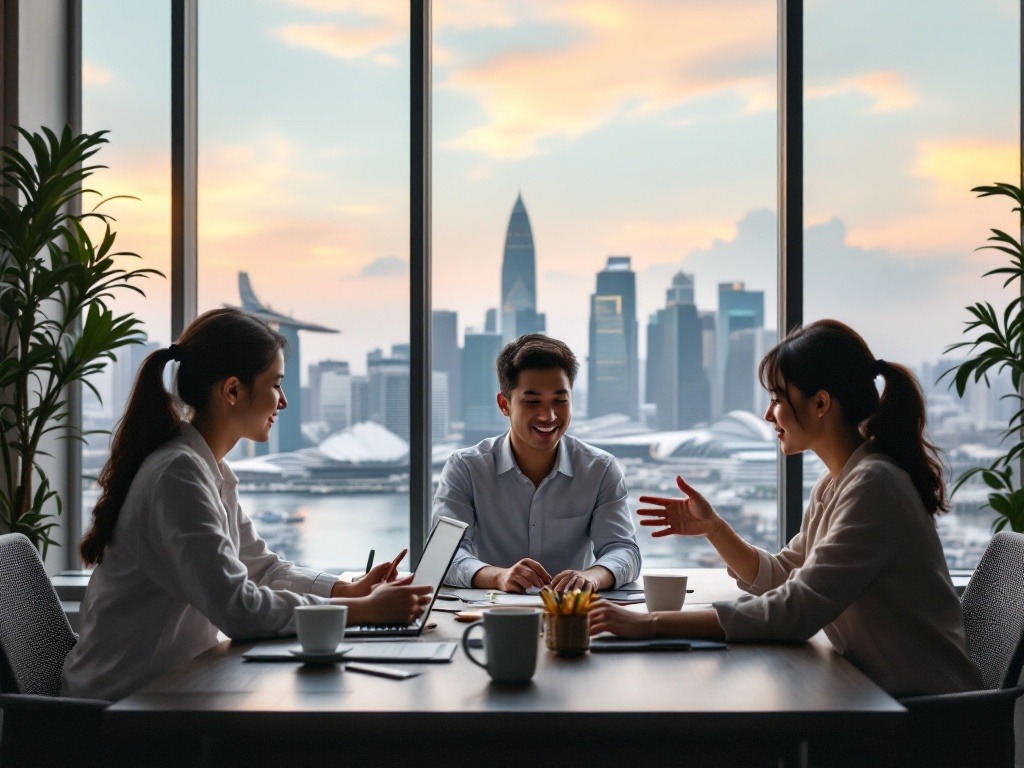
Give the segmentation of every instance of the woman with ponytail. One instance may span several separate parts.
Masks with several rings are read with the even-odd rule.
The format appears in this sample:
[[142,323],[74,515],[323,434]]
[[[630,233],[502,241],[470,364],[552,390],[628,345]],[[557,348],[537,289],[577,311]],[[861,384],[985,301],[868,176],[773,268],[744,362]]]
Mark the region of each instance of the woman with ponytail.
[[[913,374],[901,365],[876,359],[858,333],[836,320],[822,320],[793,331],[761,360],[759,376],[771,399],[764,418],[774,426],[785,455],[812,450],[828,468],[814,487],[798,533],[778,555],[754,547],[740,538],[704,497],[681,478],[676,478],[684,498],[641,497],[641,524],[655,528],[651,535],[705,536],[725,562],[740,588],[749,593],[736,600],[716,602],[710,610],[640,614],[602,601],[591,613],[591,632],[610,631],[631,637],[656,636],[708,637],[740,642],[805,641],[822,629],[835,647],[894,696],[957,692],[981,687],[980,674],[967,652],[961,609],[948,572],[933,518],[947,507],[938,450],[925,439],[925,403]],[[874,381],[880,376],[884,384],[881,397]]]
[[[406,623],[421,613],[431,588],[411,585],[410,578],[388,581],[391,562],[382,563],[351,585],[325,573],[294,566],[270,551],[238,504],[236,477],[222,460],[241,438],[266,443],[278,413],[288,405],[281,386],[285,370],[283,337],[254,316],[232,309],[218,309],[203,314],[188,327],[177,342],[150,354],[141,366],[124,415],[114,435],[110,456],[99,478],[101,494],[80,549],[84,564],[96,566],[81,606],[82,636],[65,661],[62,690],[66,695],[114,700],[216,645],[218,630],[231,638],[257,638],[294,633],[294,606],[319,603],[348,604],[350,622]],[[177,361],[175,397],[163,387],[165,366]]]

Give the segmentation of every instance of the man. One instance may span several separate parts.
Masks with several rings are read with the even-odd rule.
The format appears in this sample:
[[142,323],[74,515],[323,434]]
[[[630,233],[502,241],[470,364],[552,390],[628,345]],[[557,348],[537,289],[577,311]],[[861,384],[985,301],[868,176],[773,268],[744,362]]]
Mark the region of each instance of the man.
[[454,517],[470,525],[445,581],[452,586],[484,588],[518,593],[548,585],[556,590],[613,588],[634,580],[639,574],[641,558],[630,513],[622,472],[611,455],[565,434],[572,418],[571,391],[579,366],[573,352],[562,342],[540,334],[526,334],[505,346],[497,358],[498,408],[509,418],[510,432],[453,453],[444,468],[434,500],[433,515]]

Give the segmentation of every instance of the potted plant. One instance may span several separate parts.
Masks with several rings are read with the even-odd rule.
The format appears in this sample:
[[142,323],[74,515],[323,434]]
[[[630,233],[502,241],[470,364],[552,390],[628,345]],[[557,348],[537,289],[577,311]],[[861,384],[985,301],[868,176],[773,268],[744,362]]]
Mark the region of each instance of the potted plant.
[[[965,308],[971,315],[963,332],[975,338],[947,346],[945,353],[966,348],[970,357],[942,374],[951,377],[951,384],[962,398],[969,382],[989,384],[988,373],[1009,372],[1015,394],[1005,396],[1015,400],[1015,411],[1001,437],[1003,442],[1013,441],[1006,451],[987,467],[976,467],[965,472],[956,481],[953,492],[978,474],[990,490],[986,503],[997,515],[992,525],[993,534],[1005,528],[1024,533],[1024,488],[1019,486],[1024,473],[1024,400],[1021,396],[1021,384],[1024,368],[1024,252],[1020,240],[999,229],[992,229],[989,244],[978,248],[1000,251],[1008,257],[1008,264],[988,271],[984,276],[1003,276],[1005,288],[1015,284],[1017,288],[1008,304],[999,312],[988,302],[979,302]],[[1020,187],[1005,182],[989,186],[981,186],[972,189],[979,197],[1002,196],[1010,198],[1015,204],[1013,211],[1018,214],[1019,231],[1024,232],[1024,196]]]
[[[25,534],[45,556],[48,545],[57,543],[49,536],[63,507],[39,463],[42,440],[49,434],[83,440],[81,428],[68,420],[67,395],[70,387],[80,382],[96,392],[89,378],[103,370],[118,348],[145,340],[140,321],[127,314],[116,315],[107,305],[123,289],[143,293],[134,282],[158,271],[151,269],[125,270],[120,264],[121,258],[139,258],[136,254],[114,251],[115,236],[110,217],[96,210],[105,200],[101,199],[91,211],[81,214],[83,197],[98,194],[81,186],[101,165],[85,165],[107,140],[104,131],[76,135],[66,126],[59,136],[49,128],[34,134],[19,128],[26,152],[10,147],[0,147],[0,183],[4,188],[0,203],[0,469],[0,528]],[[89,229],[97,231],[95,242]]]

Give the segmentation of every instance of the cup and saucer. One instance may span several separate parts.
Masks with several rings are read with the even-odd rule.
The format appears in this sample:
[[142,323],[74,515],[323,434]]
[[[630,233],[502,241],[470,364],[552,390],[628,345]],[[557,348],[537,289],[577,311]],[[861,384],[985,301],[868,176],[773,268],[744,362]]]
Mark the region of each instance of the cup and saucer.
[[307,664],[318,665],[326,665],[340,662],[347,653],[352,650],[353,646],[349,645],[341,645],[332,651],[306,651],[301,648],[290,648],[289,652],[297,658]]

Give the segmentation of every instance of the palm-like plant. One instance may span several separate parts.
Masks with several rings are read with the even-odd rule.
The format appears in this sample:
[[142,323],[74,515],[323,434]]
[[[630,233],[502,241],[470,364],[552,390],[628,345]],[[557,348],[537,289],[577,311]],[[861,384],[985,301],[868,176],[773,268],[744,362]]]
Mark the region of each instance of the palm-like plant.
[[[1009,264],[987,271],[984,276],[1004,276],[1004,288],[1016,283],[1019,290],[1000,313],[988,302],[980,302],[966,308],[972,318],[966,322],[965,334],[975,335],[973,340],[956,343],[946,348],[946,353],[967,348],[971,356],[942,375],[951,375],[951,384],[962,398],[969,382],[989,384],[988,374],[1009,371],[1015,394],[1006,395],[1016,401],[1015,412],[1002,436],[1003,441],[1014,439],[1012,446],[988,466],[970,469],[957,479],[953,492],[977,474],[989,486],[988,505],[998,514],[991,527],[994,533],[1008,527],[1015,531],[1024,532],[1024,488],[1018,486],[1024,474],[1024,400],[1021,396],[1021,383],[1024,370],[1024,251],[1018,238],[998,229],[992,229],[988,245],[979,248],[999,251],[1009,257]],[[1024,195],[1020,187],[1006,183],[998,183],[992,186],[982,186],[972,189],[979,197],[1002,196],[1011,198],[1015,204],[1013,210],[1019,217],[1019,231],[1024,231]]]
[[[39,464],[41,440],[52,432],[81,441],[85,436],[78,426],[68,422],[67,388],[80,381],[99,395],[88,378],[103,370],[118,348],[145,340],[140,321],[128,315],[115,315],[106,305],[121,289],[143,293],[132,282],[159,272],[151,269],[125,270],[118,265],[122,257],[139,258],[135,253],[113,251],[115,239],[110,217],[95,210],[80,214],[82,196],[98,193],[81,186],[101,165],[85,165],[107,140],[102,132],[76,135],[66,126],[60,136],[44,127],[41,134],[18,129],[27,149],[27,155],[11,147],[0,147],[0,181],[6,194],[0,198],[0,460],[3,464],[0,479],[0,527],[27,535],[44,554],[53,541],[50,534],[62,509],[61,501]],[[85,227],[88,220],[95,220],[103,235],[95,243]]]

